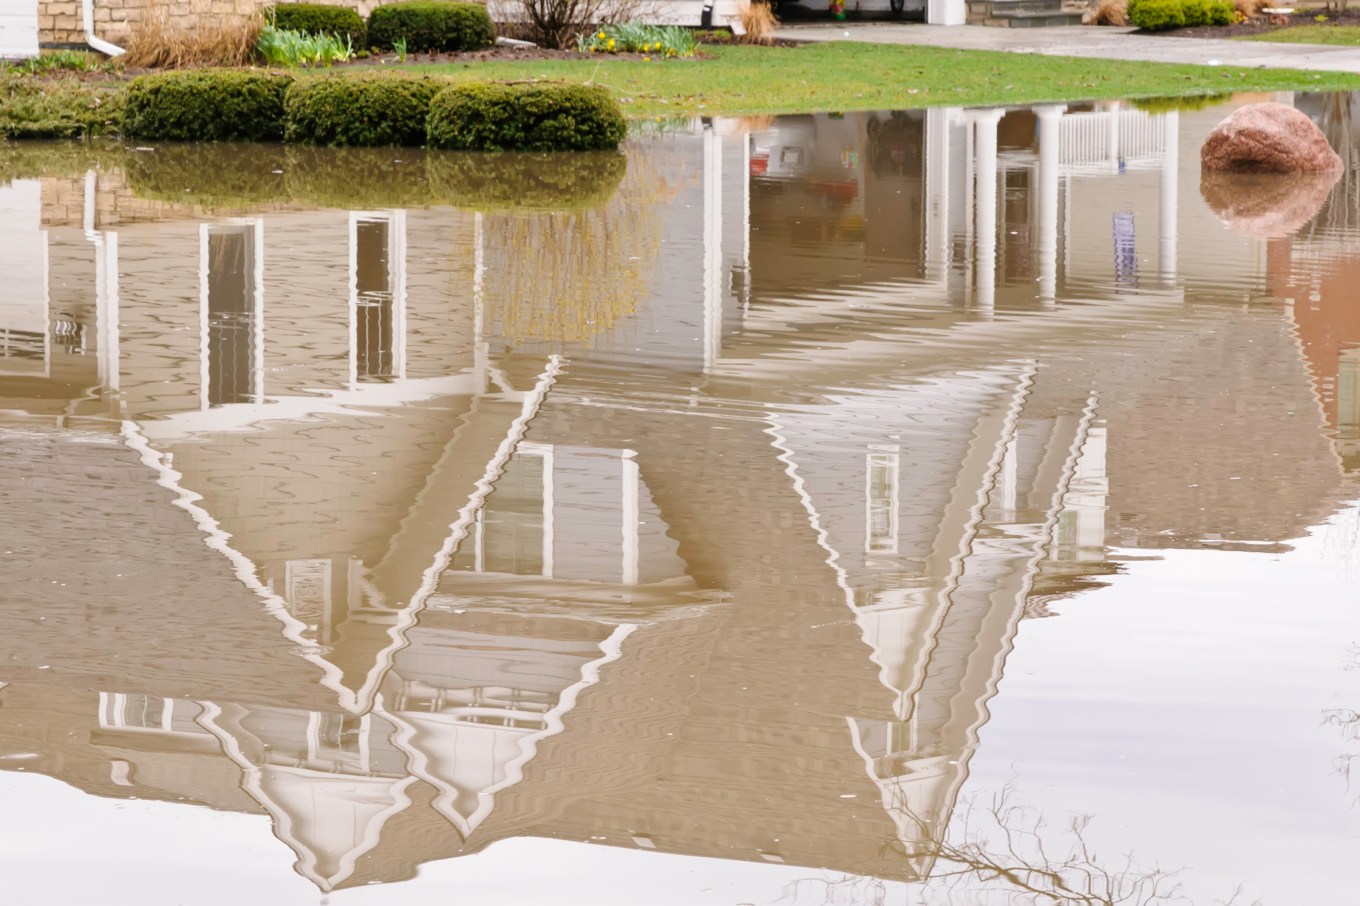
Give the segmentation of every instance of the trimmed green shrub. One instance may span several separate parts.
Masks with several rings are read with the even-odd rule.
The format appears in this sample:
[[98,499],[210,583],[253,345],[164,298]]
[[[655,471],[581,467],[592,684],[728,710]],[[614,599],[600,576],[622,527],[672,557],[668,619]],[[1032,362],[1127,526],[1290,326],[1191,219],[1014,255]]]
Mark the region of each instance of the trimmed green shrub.
[[368,38],[373,47],[391,49],[396,41],[404,39],[407,52],[456,52],[486,48],[494,45],[495,31],[486,7],[476,3],[445,2],[441,0],[412,0],[380,6],[374,9],[368,21]]
[[1159,31],[1183,27],[1186,23],[1182,0],[1129,0],[1128,13],[1130,22],[1138,28],[1148,31]]
[[1206,24],[1216,26],[1225,26],[1233,23],[1236,12],[1236,6],[1229,0],[1209,0]]
[[382,72],[300,80],[289,89],[285,100],[284,137],[286,142],[339,146],[422,145],[425,139],[427,117],[431,101],[442,85],[430,79]]
[[449,87],[437,94],[431,104],[427,128],[427,145],[432,148],[484,151],[575,151],[616,149],[626,134],[626,122],[618,104],[604,87],[551,84],[471,84]]
[[130,138],[179,141],[269,141],[283,137],[284,95],[292,81],[290,76],[258,72],[205,69],[159,73],[136,77],[128,85],[123,120],[123,133]]
[[348,36],[354,48],[366,47],[367,29],[364,21],[356,10],[347,7],[308,3],[288,3],[275,6],[270,13],[274,26],[279,29],[318,35],[330,35],[342,41]]

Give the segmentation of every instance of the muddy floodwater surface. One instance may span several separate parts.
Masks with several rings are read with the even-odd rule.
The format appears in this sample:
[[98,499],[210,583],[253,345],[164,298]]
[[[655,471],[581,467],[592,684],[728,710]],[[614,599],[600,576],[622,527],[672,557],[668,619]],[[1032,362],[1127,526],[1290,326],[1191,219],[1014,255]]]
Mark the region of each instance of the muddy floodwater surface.
[[1284,95],[1321,125],[1350,166],[1338,180],[1200,179],[1201,138],[1244,96],[1197,108],[1125,103],[671,122],[636,132],[618,154],[521,157],[280,148],[0,145],[0,894],[4,904],[751,906],[1083,903],[1353,903],[1360,824],[1360,97]]

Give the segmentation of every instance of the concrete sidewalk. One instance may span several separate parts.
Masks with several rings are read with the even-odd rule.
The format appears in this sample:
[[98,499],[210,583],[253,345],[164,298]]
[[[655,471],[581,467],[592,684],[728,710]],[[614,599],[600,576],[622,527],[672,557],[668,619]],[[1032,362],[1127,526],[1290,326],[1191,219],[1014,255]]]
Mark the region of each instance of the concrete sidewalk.
[[1284,68],[1319,71],[1360,73],[1360,47],[1340,47],[1213,39],[1183,38],[1137,34],[1130,28],[1088,26],[1018,29],[977,26],[942,26],[896,23],[818,24],[781,26],[776,32],[776,38],[808,42],[843,40],[871,43],[926,46],[967,50],[986,50],[1088,58],[1152,62],[1220,65],[1238,68]]

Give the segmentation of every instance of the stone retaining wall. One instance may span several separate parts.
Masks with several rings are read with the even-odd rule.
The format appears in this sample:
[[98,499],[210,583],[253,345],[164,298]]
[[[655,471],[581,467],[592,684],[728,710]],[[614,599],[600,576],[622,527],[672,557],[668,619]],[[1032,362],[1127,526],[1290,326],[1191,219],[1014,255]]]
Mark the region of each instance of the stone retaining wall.
[[[235,20],[243,21],[269,4],[271,0],[93,0],[95,30],[96,37],[118,44],[124,42],[142,19],[152,12],[163,9],[180,28],[191,29],[205,25],[223,25]],[[44,44],[83,44],[85,40],[80,0],[37,0],[39,16],[39,40]],[[311,0],[309,1],[356,8],[364,17],[383,0]]]

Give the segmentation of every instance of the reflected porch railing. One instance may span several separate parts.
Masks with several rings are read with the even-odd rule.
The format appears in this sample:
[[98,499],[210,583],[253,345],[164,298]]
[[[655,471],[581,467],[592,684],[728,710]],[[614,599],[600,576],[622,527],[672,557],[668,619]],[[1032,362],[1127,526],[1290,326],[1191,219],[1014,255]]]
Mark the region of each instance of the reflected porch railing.
[[1166,151],[1165,118],[1139,110],[1068,112],[1059,120],[1060,136],[1060,164],[1069,171],[1076,170],[1117,171],[1121,166],[1154,165],[1161,162]]

